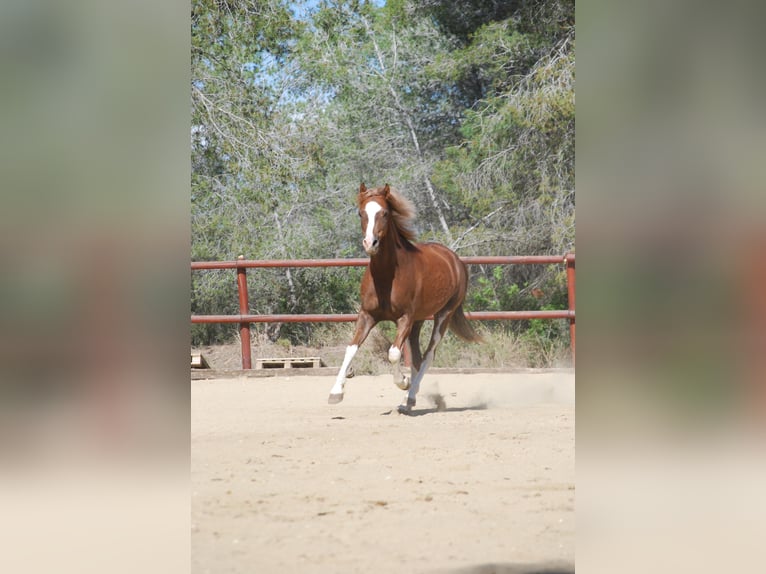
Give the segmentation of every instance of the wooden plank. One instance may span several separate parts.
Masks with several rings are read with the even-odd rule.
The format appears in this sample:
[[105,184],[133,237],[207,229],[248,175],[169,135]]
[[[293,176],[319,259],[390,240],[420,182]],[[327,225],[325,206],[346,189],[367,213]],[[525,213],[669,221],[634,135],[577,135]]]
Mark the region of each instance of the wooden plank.
[[209,369],[210,367],[207,361],[203,355],[199,352],[191,352],[191,368],[205,369]]
[[234,378],[257,379],[264,379],[278,377],[309,376],[318,376],[335,377],[338,372],[338,367],[322,367],[318,368],[295,368],[273,369],[231,370],[215,370],[211,369],[207,370],[195,369],[191,369],[191,380],[229,379]]
[[298,368],[318,368],[324,365],[320,357],[287,357],[285,358],[258,358],[255,362],[255,369],[275,369]]
[[[191,380],[206,380],[240,378],[250,378],[255,379],[275,377],[310,376],[321,376],[334,377],[338,374],[339,366],[334,367],[273,369],[229,370],[191,370]],[[531,374],[554,373],[575,373],[572,368],[516,368],[512,367],[492,368],[441,368],[435,367],[428,370],[428,374],[434,375],[439,374]],[[379,372],[373,375],[391,375],[387,372]]]

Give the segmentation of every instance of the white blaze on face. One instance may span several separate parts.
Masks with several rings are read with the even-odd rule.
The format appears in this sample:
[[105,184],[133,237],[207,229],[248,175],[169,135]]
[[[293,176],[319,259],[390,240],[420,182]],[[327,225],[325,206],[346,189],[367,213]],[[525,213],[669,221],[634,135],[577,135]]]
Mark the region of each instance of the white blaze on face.
[[381,205],[374,201],[369,201],[364,208],[368,218],[364,241],[363,243],[366,249],[373,245],[372,244],[374,239],[373,234],[376,214],[383,209]]

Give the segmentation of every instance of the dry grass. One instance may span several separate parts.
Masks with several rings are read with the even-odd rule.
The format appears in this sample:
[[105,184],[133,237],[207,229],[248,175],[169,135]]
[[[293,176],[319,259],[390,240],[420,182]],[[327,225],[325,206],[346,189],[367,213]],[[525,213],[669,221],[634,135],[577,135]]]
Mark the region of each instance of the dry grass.
[[[567,341],[554,343],[516,335],[500,330],[490,330],[481,325],[477,328],[485,340],[481,343],[466,343],[450,333],[445,337],[437,351],[433,367],[456,368],[532,368],[571,367],[570,353]],[[309,345],[293,346],[285,338],[272,343],[264,334],[255,332],[251,340],[253,357],[295,357],[320,356],[327,366],[339,367],[353,331],[353,324],[322,324],[313,329]],[[374,329],[359,350],[352,364],[354,373],[360,375],[376,375],[390,372],[391,366],[387,359],[387,353],[395,334],[394,324],[383,323]],[[208,346],[197,349],[205,355],[213,368],[225,370],[241,368],[240,344],[238,339],[229,344]],[[421,348],[425,349],[430,337],[431,325],[429,321],[421,334]]]

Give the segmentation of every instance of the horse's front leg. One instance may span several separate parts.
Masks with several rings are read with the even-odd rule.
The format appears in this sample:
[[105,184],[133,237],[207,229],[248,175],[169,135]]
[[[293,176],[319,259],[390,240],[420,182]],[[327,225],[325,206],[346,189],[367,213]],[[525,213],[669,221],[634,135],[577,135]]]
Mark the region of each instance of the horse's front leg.
[[328,404],[337,404],[343,400],[346,377],[349,366],[359,347],[364,341],[377,322],[370,314],[362,310],[359,315],[356,324],[355,332],[350,343],[347,347],[343,362],[334,385],[331,390],[328,399]]
[[394,382],[401,390],[407,390],[410,386],[410,377],[403,375],[401,371],[401,365],[400,361],[405,342],[408,338],[413,327],[414,322],[411,316],[405,315],[397,319],[397,335],[388,353],[388,359],[394,366]]

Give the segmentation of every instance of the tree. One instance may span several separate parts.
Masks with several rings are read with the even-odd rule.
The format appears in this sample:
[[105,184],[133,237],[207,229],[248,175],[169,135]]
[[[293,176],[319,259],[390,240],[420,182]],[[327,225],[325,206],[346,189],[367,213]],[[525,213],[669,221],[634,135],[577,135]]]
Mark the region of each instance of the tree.
[[[459,46],[439,69],[446,80],[452,80],[457,90],[466,87],[463,97],[468,105],[471,96],[475,98],[466,109],[460,127],[461,139],[444,149],[444,158],[435,168],[435,184],[444,190],[454,208],[452,222],[456,237],[453,246],[463,253],[543,253],[560,254],[573,249],[575,212],[574,155],[575,118],[574,73],[574,3],[554,1],[506,3],[503,8],[503,19],[480,18],[481,11],[466,9],[465,4],[483,6],[481,1],[459,4],[462,10],[452,11],[453,3],[431,1],[422,3],[422,8],[435,15],[442,28],[455,36]],[[522,267],[507,270],[502,277],[482,276],[505,285],[520,285],[524,287],[508,304],[535,308],[535,301],[528,295],[532,289],[543,287],[546,296],[538,305],[563,305],[564,277],[558,268],[538,269]]]
[[[354,195],[361,180],[371,185],[390,183],[416,202],[422,238],[443,241],[463,254],[562,254],[574,246],[574,2],[561,0],[499,2],[494,0],[390,0],[384,3],[354,0],[325,0],[296,5],[279,0],[230,2],[195,0],[192,7],[192,255],[199,259],[332,257],[359,256],[360,250]],[[249,275],[258,312],[313,312],[354,311],[358,295],[356,280],[348,271],[285,270]],[[561,306],[564,282],[555,269],[524,267],[499,273],[479,270],[477,302],[500,308]],[[234,281],[212,273],[192,279],[194,312],[235,312]],[[225,336],[226,328],[199,326],[198,341]],[[289,325],[282,332],[299,340],[307,330]],[[531,297],[531,290],[543,287],[545,298]]]
[[306,81],[312,85],[319,85],[332,96],[326,111],[345,144],[345,149],[335,149],[358,179],[381,184],[392,180],[420,206],[421,220],[438,236],[451,240],[446,203],[432,183],[432,169],[446,140],[454,136],[458,111],[449,97],[442,82],[429,75],[428,68],[440,54],[446,54],[450,46],[428,18],[416,14],[407,2],[388,2],[384,8],[376,8],[372,3],[346,2],[322,2],[313,20],[314,25],[302,38],[299,50],[302,68],[307,72]]

